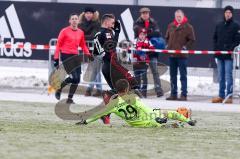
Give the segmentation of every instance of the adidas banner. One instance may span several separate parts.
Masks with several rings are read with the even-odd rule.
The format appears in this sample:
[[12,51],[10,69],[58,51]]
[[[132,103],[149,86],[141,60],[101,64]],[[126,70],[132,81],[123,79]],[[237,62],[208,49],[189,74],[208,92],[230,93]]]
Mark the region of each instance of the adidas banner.
[[[122,30],[120,34],[120,40],[126,39],[133,40],[134,38],[134,34],[132,29],[133,23],[139,16],[139,12],[140,6],[114,5],[94,5],[80,4],[60,3],[12,2],[0,2],[0,33],[2,44],[20,44],[24,45],[39,44],[48,44],[51,38],[57,38],[58,34],[62,28],[68,25],[68,17],[70,13],[76,12],[80,14],[84,9],[85,7],[89,6],[93,7],[99,11],[101,15],[108,13],[113,13],[120,21],[122,25]],[[213,50],[213,35],[216,24],[223,19],[223,9],[192,8],[182,8],[194,28],[196,36],[195,50]],[[0,48],[0,58],[31,59],[44,60],[48,60],[48,50],[36,50],[20,48],[21,49],[8,49]],[[180,8],[170,7],[150,7],[152,16],[157,22],[164,37],[168,24],[173,21],[175,10]],[[194,67],[214,67],[214,59],[212,55],[190,55],[188,65]],[[168,55],[164,54],[160,54],[160,61],[167,64],[168,64]],[[237,20],[239,20],[240,16],[236,16]]]

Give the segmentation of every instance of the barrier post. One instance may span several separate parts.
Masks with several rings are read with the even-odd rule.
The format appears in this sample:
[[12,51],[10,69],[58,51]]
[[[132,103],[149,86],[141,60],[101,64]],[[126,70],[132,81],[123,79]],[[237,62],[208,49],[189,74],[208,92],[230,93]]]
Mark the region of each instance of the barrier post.
[[54,66],[53,67],[53,62],[52,58],[54,54],[54,51],[56,50],[52,49],[51,48],[55,46],[56,46],[57,40],[58,39],[53,38],[51,40],[50,38],[49,44],[50,48],[49,47],[49,51],[48,66],[48,77],[49,77],[52,71]]
[[[235,47],[232,54],[233,62],[233,79],[232,94],[230,94],[224,99],[223,104],[227,102],[226,101],[230,98],[236,97],[240,97],[239,91],[240,90],[236,91],[236,80],[239,78],[239,80],[240,80],[240,79],[238,76],[237,75],[237,70],[239,70],[240,57],[239,53],[240,49],[240,43],[239,45]],[[240,85],[240,81],[239,82],[239,86]]]

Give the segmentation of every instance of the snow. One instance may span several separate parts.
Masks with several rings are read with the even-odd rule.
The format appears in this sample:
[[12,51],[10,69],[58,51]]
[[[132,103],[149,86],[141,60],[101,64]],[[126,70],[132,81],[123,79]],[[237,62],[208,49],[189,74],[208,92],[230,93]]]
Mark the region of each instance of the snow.
[[[39,88],[43,89],[47,87],[48,81],[48,70],[46,67],[44,68],[18,67],[2,66],[0,66],[0,88],[2,87],[7,88],[5,87],[16,88]],[[218,84],[212,82],[212,77],[208,77],[204,76],[205,77],[193,76],[188,76],[188,91],[190,95],[191,95],[214,96],[218,94]],[[169,81],[169,74],[168,72],[161,76],[161,80],[162,79]],[[179,79],[178,82],[178,86],[181,86],[180,81]],[[179,87],[179,91],[180,93],[180,89]]]
[[[5,101],[36,102],[53,103],[58,103],[53,94],[49,95],[47,94],[48,74],[47,63],[41,64],[35,64],[39,67],[32,67],[33,63],[25,63],[24,67],[18,67],[23,65],[20,62],[15,65],[11,66],[6,63],[0,63],[0,101]],[[218,92],[218,84],[214,83],[213,82],[211,73],[205,71],[205,74],[200,74],[204,76],[197,75],[198,73],[194,68],[188,77],[188,88],[189,100],[185,102],[173,101],[166,101],[165,99],[168,94],[160,98],[150,97],[147,99],[143,99],[143,102],[153,108],[172,109],[182,106],[191,108],[192,110],[203,111],[221,111],[236,112],[240,112],[239,99],[235,99],[233,104],[229,105],[225,104],[212,104],[210,101],[213,96],[217,96]],[[75,102],[79,104],[98,105],[102,100],[99,98],[89,97],[85,97],[82,95],[75,95],[74,98]],[[161,76],[161,80],[162,79],[169,81],[169,74],[168,72]],[[67,98],[67,95],[63,93],[63,98]],[[235,89],[239,90],[239,86]]]
[[[240,112],[240,107],[239,102],[234,104],[214,104],[210,103],[210,98],[201,99],[201,102],[197,101],[194,101],[194,97],[188,101],[182,102],[184,101],[166,101],[164,97],[160,98],[142,99],[141,99],[146,105],[151,107],[152,108],[171,109],[176,110],[176,108],[181,107],[185,107],[190,108],[194,111],[200,111],[221,112]],[[55,98],[54,95],[48,95],[45,93],[26,93],[20,92],[22,93],[16,92],[18,93],[12,92],[0,92],[0,101],[8,101],[29,102],[35,102],[46,103],[50,103],[54,104],[58,102]],[[101,98],[90,97],[86,97],[82,95],[76,95],[74,96],[74,100],[77,104],[84,105],[89,105],[96,106],[102,102]],[[66,98],[68,94],[62,94],[62,99]]]

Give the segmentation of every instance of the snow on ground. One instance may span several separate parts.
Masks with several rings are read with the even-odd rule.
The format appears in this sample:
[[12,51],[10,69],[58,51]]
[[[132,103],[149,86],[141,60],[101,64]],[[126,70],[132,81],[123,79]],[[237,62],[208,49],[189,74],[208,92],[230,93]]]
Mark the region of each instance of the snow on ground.
[[[24,67],[0,66],[0,88],[31,88],[46,89],[46,88],[48,84],[48,70],[46,66],[44,67],[32,68],[34,67]],[[203,76],[197,75],[196,71],[190,69],[189,73],[193,74],[188,76],[188,94],[190,95],[211,96],[217,96],[218,94],[218,84],[213,82],[213,79],[211,74],[212,72],[205,73],[205,75]],[[168,72],[167,71],[166,73],[159,78],[169,81],[170,77]],[[236,83],[237,85],[236,90],[240,90],[239,80],[238,79]],[[181,83],[180,85],[180,80],[178,80],[179,92],[181,92],[180,89]],[[83,76],[80,77],[82,77],[81,81],[85,83],[87,82],[83,80]],[[106,83],[104,79],[102,79],[103,83],[107,84]],[[83,69],[87,67],[85,66],[84,65]],[[203,74],[200,72],[199,70],[199,74]],[[105,85],[104,88],[106,87]]]
[[[37,67],[32,67],[33,63],[23,63],[19,62],[13,66],[7,63],[1,62],[0,67],[0,100],[9,101],[36,102],[53,103],[57,102],[53,94],[48,96],[47,92],[48,74],[47,63],[45,62],[42,64],[37,63]],[[239,98],[234,100],[234,104],[228,105],[218,104],[214,104],[210,103],[211,97],[217,96],[218,92],[218,84],[214,83],[212,78],[211,71],[206,71],[202,73],[197,71],[194,69],[189,71],[191,73],[188,77],[188,87],[189,97],[187,102],[182,102],[166,101],[165,99],[168,94],[161,98],[150,97],[147,99],[142,99],[146,104],[154,108],[158,108],[158,107],[171,109],[175,109],[176,107],[183,106],[192,108],[193,110],[204,111],[223,111],[240,112],[240,106]],[[74,99],[76,103],[81,104],[96,105],[102,101],[98,98],[89,97],[85,97],[81,95],[76,95]],[[160,78],[169,81],[169,73],[166,73]],[[67,97],[65,93],[62,97]],[[198,74],[204,75],[200,77]],[[238,86],[235,90],[239,90]],[[239,84],[239,81],[236,83]]]
[[[210,98],[204,98],[200,99],[201,101],[200,103],[199,101],[199,97],[195,97],[194,96],[190,97],[189,101],[184,102],[176,101],[167,101],[166,102],[165,97],[159,98],[141,99],[147,105],[153,108],[170,109],[174,109],[174,110],[179,107],[185,107],[190,108],[195,111],[202,111],[223,112],[240,112],[240,109],[239,100],[234,102],[236,104],[214,104],[210,103]],[[54,95],[48,95],[44,93],[42,95],[40,92],[36,93],[24,93],[16,92],[18,93],[10,92],[0,92],[0,101],[11,101],[28,102],[32,102],[51,103],[55,103],[59,102],[55,99]],[[82,95],[76,95],[74,96],[74,100],[77,104],[84,105],[89,105],[96,106],[102,102],[101,98],[90,97],[86,97]],[[63,94],[62,97],[63,99],[67,97],[67,94]],[[197,99],[198,101],[195,100]]]
[[[15,67],[5,66],[0,66],[0,88],[2,87],[7,88],[5,87],[16,88],[38,88],[43,89],[47,87],[48,75],[48,70],[49,69],[45,68]],[[195,76],[188,76],[188,87],[189,95],[193,95],[212,96],[217,95],[218,89],[218,84],[212,82],[212,76],[208,77],[204,76],[205,77]],[[169,77],[168,73],[166,73],[160,78],[169,81]],[[179,84],[178,84],[180,87],[180,82],[178,80]]]

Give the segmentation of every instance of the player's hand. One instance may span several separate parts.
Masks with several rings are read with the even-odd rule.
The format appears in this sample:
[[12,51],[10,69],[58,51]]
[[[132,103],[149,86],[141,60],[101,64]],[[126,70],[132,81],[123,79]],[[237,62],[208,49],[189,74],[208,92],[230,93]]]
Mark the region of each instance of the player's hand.
[[59,65],[59,59],[54,59],[54,66],[56,69]]
[[120,33],[121,29],[121,27],[120,22],[116,20],[114,26],[113,30],[114,30],[115,33]]
[[87,124],[86,120],[81,120],[81,121],[76,123],[76,125],[87,125]]
[[87,56],[89,57],[88,58],[90,62],[94,61],[94,58],[92,54],[91,54]]

